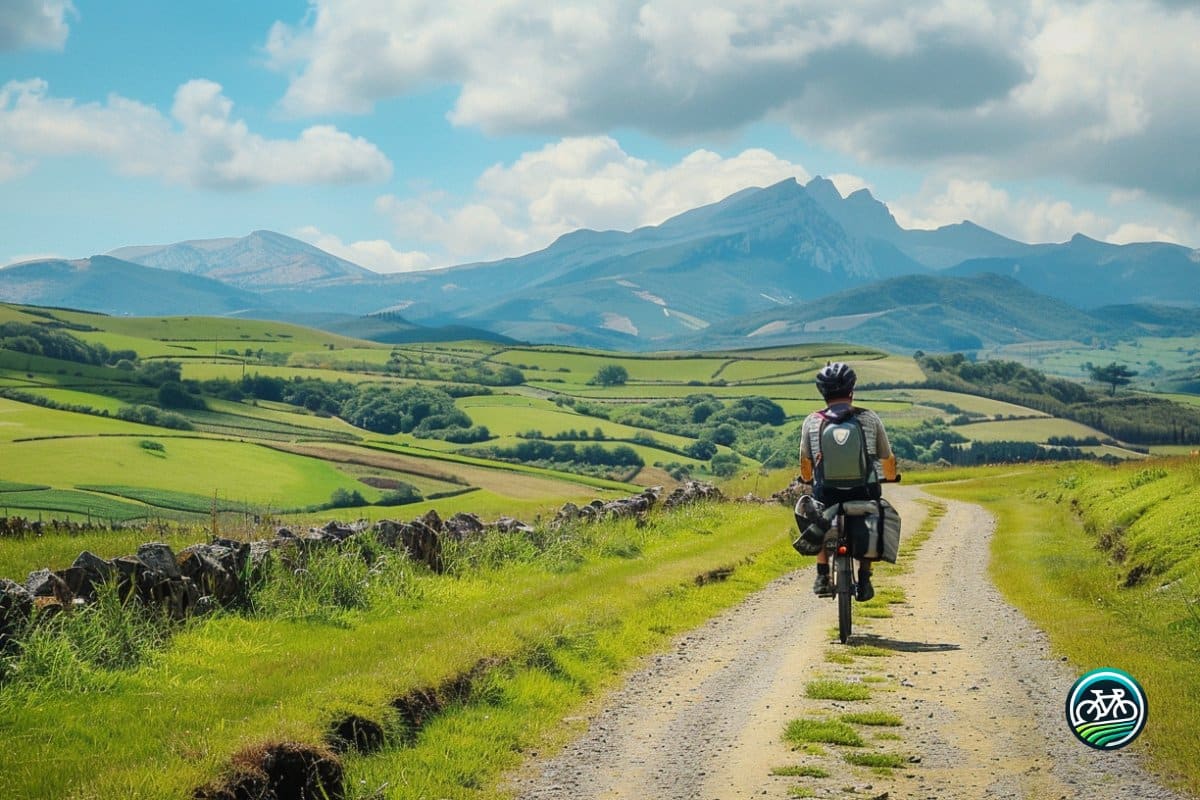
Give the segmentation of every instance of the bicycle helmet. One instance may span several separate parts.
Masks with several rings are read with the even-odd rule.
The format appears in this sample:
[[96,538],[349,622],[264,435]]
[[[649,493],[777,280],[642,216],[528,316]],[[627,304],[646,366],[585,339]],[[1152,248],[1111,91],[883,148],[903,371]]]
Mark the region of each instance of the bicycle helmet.
[[816,375],[816,386],[824,399],[848,396],[854,389],[856,382],[856,374],[853,369],[843,362],[832,362],[823,367]]

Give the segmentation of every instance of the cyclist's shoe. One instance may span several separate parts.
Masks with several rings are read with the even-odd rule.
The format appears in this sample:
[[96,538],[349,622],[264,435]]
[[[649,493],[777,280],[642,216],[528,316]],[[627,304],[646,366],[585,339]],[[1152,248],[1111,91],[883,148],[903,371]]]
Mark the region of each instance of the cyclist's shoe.
[[871,573],[864,573],[860,572],[857,584],[857,592],[856,597],[859,602],[864,602],[872,599],[875,593],[870,579]]
[[817,596],[826,597],[832,596],[833,590],[829,574],[818,574],[814,582],[813,591]]

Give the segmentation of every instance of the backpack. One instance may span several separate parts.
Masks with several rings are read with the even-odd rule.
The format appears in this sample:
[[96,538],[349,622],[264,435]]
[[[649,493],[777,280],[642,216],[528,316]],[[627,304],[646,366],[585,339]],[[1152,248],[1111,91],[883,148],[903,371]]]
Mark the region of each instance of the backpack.
[[830,408],[821,412],[823,419],[819,430],[820,456],[816,465],[816,482],[821,485],[823,490],[851,490],[860,489],[875,483],[874,469],[866,446],[865,435],[857,416],[864,410],[851,407],[848,412],[831,412]]

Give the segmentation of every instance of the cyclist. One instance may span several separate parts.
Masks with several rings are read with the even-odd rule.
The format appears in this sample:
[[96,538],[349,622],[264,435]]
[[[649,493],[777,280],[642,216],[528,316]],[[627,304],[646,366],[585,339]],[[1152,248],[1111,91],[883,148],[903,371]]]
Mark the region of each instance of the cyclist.
[[[800,463],[801,480],[812,485],[815,499],[827,505],[848,500],[877,499],[880,495],[880,479],[896,480],[896,461],[881,419],[875,412],[853,406],[853,399],[856,377],[854,370],[845,363],[833,362],[826,365],[816,374],[816,385],[826,404],[826,408],[812,413],[804,421],[801,432]],[[866,474],[862,475],[862,485],[850,488],[825,487],[821,442],[824,429],[830,423],[842,423],[853,417],[858,420],[867,455]],[[817,595],[827,596],[832,593],[828,555],[823,547],[817,555],[817,575],[813,589]],[[861,559],[856,599],[863,602],[875,596],[871,578],[871,560]]]

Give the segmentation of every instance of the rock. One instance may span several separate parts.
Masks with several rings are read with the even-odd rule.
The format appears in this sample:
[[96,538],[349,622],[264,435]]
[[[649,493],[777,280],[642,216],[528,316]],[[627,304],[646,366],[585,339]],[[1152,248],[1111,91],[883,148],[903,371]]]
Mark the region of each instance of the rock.
[[177,561],[181,574],[195,584],[202,595],[211,596],[214,602],[228,606],[242,599],[244,589],[241,579],[240,565],[244,563],[243,548],[235,550],[222,544],[211,543],[188,546],[179,555]]
[[529,533],[535,532],[534,528],[523,522],[514,518],[506,516],[502,516],[493,523],[494,528],[504,533],[512,533],[516,532]]
[[485,526],[481,519],[475,514],[463,512],[458,512],[444,522],[444,531],[457,541],[463,541],[478,535],[484,532]]
[[[376,530],[381,542],[394,549],[404,549],[410,559],[426,564],[431,569],[439,573],[444,570],[440,533],[442,523],[439,517],[432,511],[422,517],[407,524],[389,520],[382,520],[376,524]],[[428,524],[425,520],[436,521],[437,529]]]
[[341,542],[359,532],[354,527],[334,521],[330,521],[326,525],[319,529],[313,529],[321,532],[326,539],[331,539],[336,542]]
[[664,503],[664,507],[668,509],[706,500],[723,500],[723,494],[711,483],[689,480],[674,489]]
[[116,573],[112,564],[88,551],[84,551],[77,557],[72,566],[57,573],[65,582],[74,596],[92,601],[96,599],[97,588],[114,579]]
[[0,579],[0,651],[2,651],[12,636],[19,632],[33,613],[34,599],[24,586],[7,579]]
[[168,545],[156,542],[143,544],[138,549],[136,555],[148,568],[162,574],[160,580],[182,579],[174,553]]
[[44,597],[54,597],[62,604],[69,604],[74,595],[67,584],[58,574],[52,572],[48,569],[42,569],[29,573],[24,587],[33,598]]

